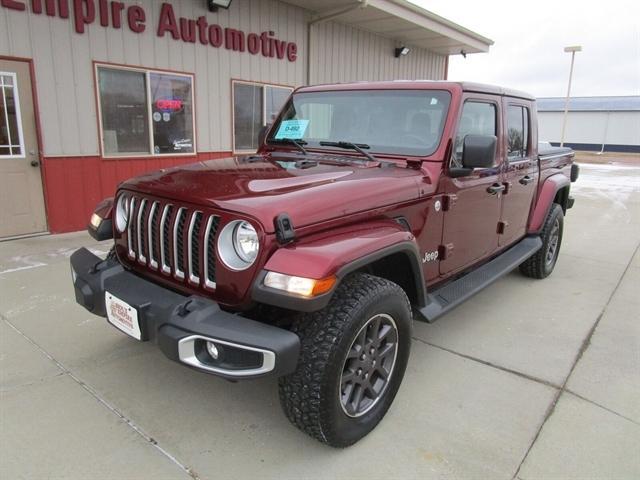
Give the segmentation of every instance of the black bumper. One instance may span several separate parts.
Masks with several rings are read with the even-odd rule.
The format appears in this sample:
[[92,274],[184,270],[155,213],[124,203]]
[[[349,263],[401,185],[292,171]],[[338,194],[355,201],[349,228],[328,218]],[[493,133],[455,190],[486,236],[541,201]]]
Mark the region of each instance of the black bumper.
[[[223,311],[213,300],[198,296],[184,296],[145,280],[126,270],[115,260],[102,260],[84,248],[74,253],[70,260],[72,269],[75,275],[74,286],[76,301],[92,313],[106,318],[105,295],[106,291],[137,309],[142,341],[154,341],[168,358],[199,370],[230,379],[239,379],[287,375],[296,369],[300,346],[299,336],[289,331]],[[206,341],[213,341],[220,355],[216,360],[207,354]]]

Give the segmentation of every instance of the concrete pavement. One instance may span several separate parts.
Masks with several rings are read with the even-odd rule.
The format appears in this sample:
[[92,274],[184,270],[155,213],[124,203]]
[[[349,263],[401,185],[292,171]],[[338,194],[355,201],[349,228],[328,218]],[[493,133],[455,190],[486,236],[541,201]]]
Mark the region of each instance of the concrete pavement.
[[95,244],[85,233],[42,237],[0,243],[0,478],[7,478],[169,478],[445,478],[494,479],[579,478],[640,478],[640,253],[640,168],[586,165],[574,190],[576,205],[568,214],[561,255],[553,276],[538,282],[513,272],[434,324],[415,324],[412,355],[404,382],[388,415],[373,433],[348,450],[333,450],[306,437],[289,424],[280,411],[275,380],[265,380],[233,384],[185,368],[166,359],[155,346],[130,339],[74,304],[67,258],[77,246],[87,245],[105,254],[109,243]]

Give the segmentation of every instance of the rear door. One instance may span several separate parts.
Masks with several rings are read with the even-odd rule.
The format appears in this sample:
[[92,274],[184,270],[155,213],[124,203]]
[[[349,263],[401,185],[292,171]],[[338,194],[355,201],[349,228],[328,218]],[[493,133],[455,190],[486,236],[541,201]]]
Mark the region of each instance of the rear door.
[[0,60],[0,238],[46,231],[46,221],[36,128],[30,69],[28,62]]
[[499,242],[500,247],[505,247],[521,239],[526,233],[528,219],[538,181],[537,159],[535,157],[534,140],[531,125],[531,105],[527,102],[505,97],[504,102],[505,134],[506,152],[504,166],[504,182],[507,188],[503,196],[503,207],[501,219]]
[[[501,212],[501,192],[491,193],[488,189],[495,185],[501,185],[501,170],[503,155],[503,148],[499,140],[493,168],[475,169],[471,175],[459,178],[452,178],[447,175],[443,181],[446,196],[443,235],[443,245],[441,250],[440,275],[452,274],[464,269],[490,255],[498,249],[498,239],[497,228]],[[485,135],[496,135],[500,138],[501,126],[501,103],[499,97],[477,94],[465,94],[464,101],[458,124],[450,166],[462,166],[462,149],[464,138],[468,134]]]

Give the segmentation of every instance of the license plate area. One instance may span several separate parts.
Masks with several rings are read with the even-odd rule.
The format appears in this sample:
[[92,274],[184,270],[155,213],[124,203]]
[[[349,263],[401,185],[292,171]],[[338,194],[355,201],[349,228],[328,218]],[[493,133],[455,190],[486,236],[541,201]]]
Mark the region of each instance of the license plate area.
[[138,340],[142,338],[138,315],[138,311],[130,305],[107,291],[105,294],[105,304],[108,321],[114,326],[123,332]]

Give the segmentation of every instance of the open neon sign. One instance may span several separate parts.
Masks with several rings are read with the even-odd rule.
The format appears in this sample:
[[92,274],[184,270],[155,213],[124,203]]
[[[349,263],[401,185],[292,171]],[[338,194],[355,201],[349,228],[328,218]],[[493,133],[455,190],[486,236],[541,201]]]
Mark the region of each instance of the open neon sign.
[[183,101],[178,99],[160,99],[155,102],[156,109],[161,110],[159,111],[173,112],[181,110],[183,106]]

